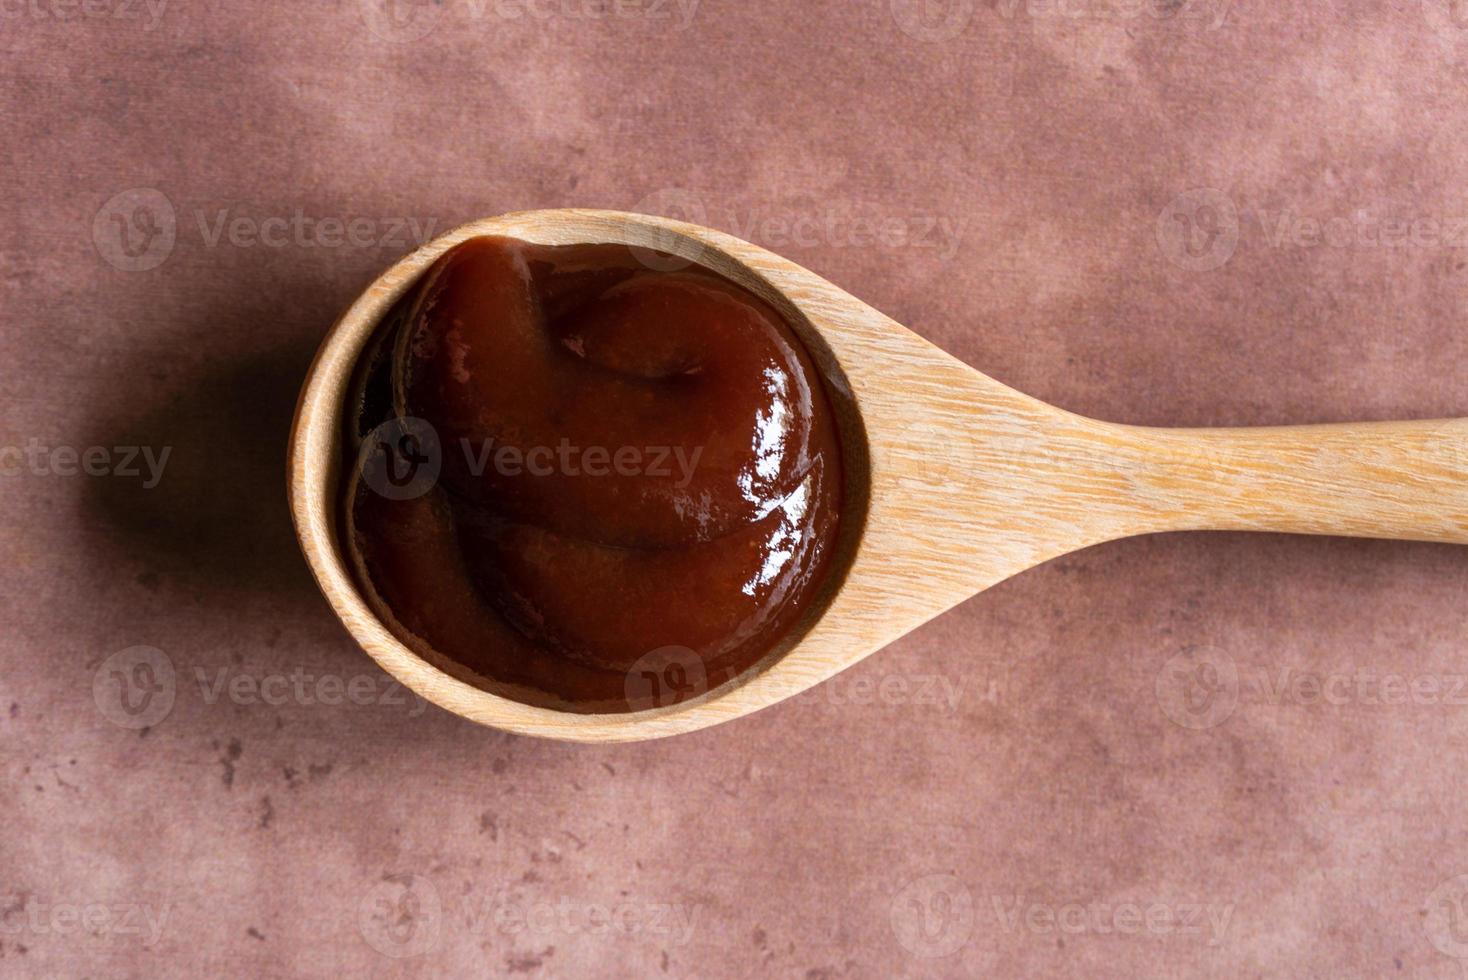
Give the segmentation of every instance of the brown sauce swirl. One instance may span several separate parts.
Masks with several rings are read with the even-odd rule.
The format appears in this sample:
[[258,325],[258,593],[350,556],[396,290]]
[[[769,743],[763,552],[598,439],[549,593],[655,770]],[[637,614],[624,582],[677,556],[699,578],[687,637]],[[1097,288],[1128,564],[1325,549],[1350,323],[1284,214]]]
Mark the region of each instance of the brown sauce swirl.
[[753,667],[795,627],[820,591],[831,564],[843,498],[839,432],[820,373],[788,322],[754,293],[704,268],[654,271],[623,245],[546,246],[486,236],[464,242],[442,256],[385,318],[363,358],[348,408],[353,472],[343,510],[345,538],[363,593],[400,640],[445,669],[526,701],[576,711],[616,712],[662,706],[699,695]]

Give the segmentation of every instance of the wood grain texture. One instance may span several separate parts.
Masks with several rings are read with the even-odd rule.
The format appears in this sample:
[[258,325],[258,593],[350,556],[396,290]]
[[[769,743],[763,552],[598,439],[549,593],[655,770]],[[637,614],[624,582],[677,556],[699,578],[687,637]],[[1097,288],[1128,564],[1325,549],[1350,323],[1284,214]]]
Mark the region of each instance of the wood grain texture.
[[[713,230],[660,218],[603,211],[557,210],[505,215],[462,226],[396,263],[365,291],[328,334],[311,368],[299,403],[289,449],[288,492],[298,538],[322,591],[352,635],[389,672],[429,700],[477,722],[525,734],[588,741],[622,741],[668,736],[736,718],[818,684],[980,590],[1056,556],[1115,538],[1168,530],[1218,529],[1337,534],[1468,543],[1468,419],[1231,430],[1163,430],[1111,424],[1074,415],[1014,391],[971,368],[827,281],[771,252]],[[704,264],[782,305],[805,334],[846,409],[849,495],[854,501],[844,576],[804,634],[746,675],[695,700],[653,711],[619,715],[575,715],[524,705],[443,673],[400,643],[378,620],[355,587],[337,537],[341,409],[353,365],[383,313],[440,254],[470,236],[505,234],[540,243],[613,242],[670,252]]]

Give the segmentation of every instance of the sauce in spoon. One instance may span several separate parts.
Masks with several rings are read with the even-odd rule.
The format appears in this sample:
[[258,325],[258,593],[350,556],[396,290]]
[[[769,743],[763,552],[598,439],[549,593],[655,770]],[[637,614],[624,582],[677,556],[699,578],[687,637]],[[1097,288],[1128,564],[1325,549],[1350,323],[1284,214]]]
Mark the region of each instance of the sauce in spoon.
[[701,267],[658,272],[621,245],[543,246],[499,236],[466,240],[440,258],[387,316],[361,362],[346,415],[358,478],[347,482],[343,532],[359,584],[376,612],[401,641],[452,672],[483,678],[531,703],[588,713],[640,710],[694,697],[753,667],[789,633],[821,589],[835,545],[841,506],[842,471],[838,429],[819,373],[789,323],[755,294]]

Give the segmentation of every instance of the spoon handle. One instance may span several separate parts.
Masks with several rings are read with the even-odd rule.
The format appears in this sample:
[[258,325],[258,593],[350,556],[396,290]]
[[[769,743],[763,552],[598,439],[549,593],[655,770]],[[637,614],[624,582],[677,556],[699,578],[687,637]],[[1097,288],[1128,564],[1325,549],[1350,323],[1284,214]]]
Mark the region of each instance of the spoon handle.
[[1468,543],[1468,419],[1233,429],[1130,429],[1139,450],[1131,477],[1153,519],[1166,529],[1249,530]]

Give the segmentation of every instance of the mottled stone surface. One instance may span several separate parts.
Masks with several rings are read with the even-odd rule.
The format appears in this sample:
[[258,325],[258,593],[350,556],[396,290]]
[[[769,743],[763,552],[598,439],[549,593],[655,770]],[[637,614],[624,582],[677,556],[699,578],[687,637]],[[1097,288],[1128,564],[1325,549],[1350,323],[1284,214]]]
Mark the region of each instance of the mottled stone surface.
[[333,315],[384,265],[420,239],[473,216],[561,204],[669,210],[739,234],[808,265],[1001,381],[1077,412],[1142,424],[1218,425],[1468,415],[1468,107],[1468,24],[1446,0],[1275,4],[1221,0],[824,0],[794,4],[725,0],[464,0],[277,4],[21,0],[0,5],[0,528],[7,560],[0,572],[0,976],[522,975],[567,977],[1460,976],[1468,944],[1468,818],[1457,759],[1468,743],[1468,548],[1244,535],[1172,535],[1110,544],[1040,567],[966,603],[817,691],[741,722],[657,744],[594,748],[507,737],[400,698],[336,623],[297,556],[281,491],[285,429],[304,366]]

